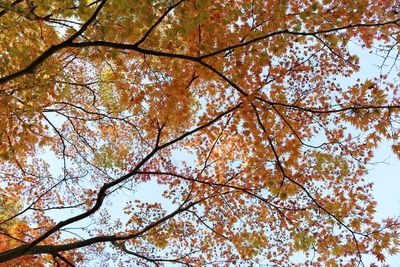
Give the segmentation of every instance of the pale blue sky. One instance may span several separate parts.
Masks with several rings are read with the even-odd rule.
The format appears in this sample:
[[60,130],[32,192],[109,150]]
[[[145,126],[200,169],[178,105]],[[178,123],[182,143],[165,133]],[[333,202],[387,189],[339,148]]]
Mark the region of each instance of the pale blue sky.
[[[396,217],[400,216],[400,160],[391,152],[389,143],[385,142],[378,149],[374,159],[378,162],[384,161],[384,163],[377,163],[369,173],[367,176],[367,180],[373,182],[374,184],[373,194],[378,202],[376,216],[380,219],[388,217]],[[399,254],[395,256],[391,256],[387,255],[387,263],[389,266],[400,267],[400,256]],[[365,263],[367,263],[366,259]]]

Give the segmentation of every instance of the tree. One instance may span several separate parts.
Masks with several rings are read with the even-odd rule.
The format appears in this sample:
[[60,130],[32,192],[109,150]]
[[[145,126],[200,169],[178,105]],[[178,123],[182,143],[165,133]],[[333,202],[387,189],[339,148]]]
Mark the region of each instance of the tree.
[[[293,256],[301,252],[305,265],[330,266],[363,264],[365,254],[375,255],[377,261],[384,261],[387,254],[396,254],[399,249],[399,222],[391,217],[379,223],[374,217],[376,203],[371,194],[373,186],[364,179],[375,150],[382,140],[391,141],[394,153],[400,156],[400,96],[397,84],[391,79],[396,61],[390,60],[400,40],[400,18],[396,1],[335,0],[323,1],[153,0],[101,0],[85,1],[13,0],[0,3],[0,77],[0,152],[2,191],[11,204],[1,211],[0,263],[25,262],[32,265],[47,264],[73,266],[101,261],[142,266],[175,263],[189,266],[224,265],[288,264],[297,262]],[[362,49],[382,56],[381,69],[368,79],[351,80],[361,71],[358,53]],[[383,70],[388,61],[393,63],[388,76]],[[10,227],[24,228],[24,234],[10,231]]]

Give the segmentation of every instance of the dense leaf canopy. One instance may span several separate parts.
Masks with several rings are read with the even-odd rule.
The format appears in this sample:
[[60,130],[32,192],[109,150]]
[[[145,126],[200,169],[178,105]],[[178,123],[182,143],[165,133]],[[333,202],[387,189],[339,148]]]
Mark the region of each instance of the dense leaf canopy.
[[[394,153],[400,155],[400,87],[390,76],[396,73],[394,54],[400,41],[400,8],[397,0],[251,0],[64,0],[5,0],[0,2],[0,170],[1,174],[0,217],[0,262],[25,266],[87,266],[98,263],[126,266],[148,266],[170,264],[193,266],[218,266],[289,265],[300,262],[315,266],[362,265],[366,255],[373,255],[377,262],[399,251],[399,223],[392,217],[380,222],[374,218],[377,204],[371,194],[373,185],[364,180],[375,150],[383,139],[391,143]],[[366,79],[358,78],[361,51],[377,54],[379,68]],[[390,61],[393,65],[386,73],[384,67]]]

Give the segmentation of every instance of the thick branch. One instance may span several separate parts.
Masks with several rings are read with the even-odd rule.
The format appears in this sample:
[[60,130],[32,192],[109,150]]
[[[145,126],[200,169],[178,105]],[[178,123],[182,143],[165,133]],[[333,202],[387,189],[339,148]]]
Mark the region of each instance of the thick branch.
[[48,58],[58,51],[66,47],[70,44],[84,32],[86,31],[90,24],[94,21],[101,10],[104,6],[107,0],[102,0],[97,8],[90,18],[84,23],[80,29],[63,42],[56,45],[53,45],[44,52],[37,58],[26,67],[18,71],[6,76],[0,78],[0,84],[2,84],[21,76],[31,73],[41,64]]

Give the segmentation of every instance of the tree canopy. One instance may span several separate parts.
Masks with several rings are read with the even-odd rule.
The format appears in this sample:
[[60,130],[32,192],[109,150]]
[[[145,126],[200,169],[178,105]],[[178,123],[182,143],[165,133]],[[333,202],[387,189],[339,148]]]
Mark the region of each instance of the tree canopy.
[[[146,266],[173,264],[185,266],[240,266],[294,264],[301,258],[304,265],[320,266],[363,265],[366,255],[373,255],[378,263],[399,252],[399,222],[395,217],[379,221],[375,217],[377,203],[372,196],[373,185],[364,179],[375,152],[381,141],[390,142],[395,154],[400,155],[400,101],[399,84],[389,76],[396,74],[397,45],[400,41],[400,8],[397,0],[273,0],[269,1],[253,0],[85,0],[5,0],[0,3],[0,171],[1,178],[0,213],[0,262],[5,265],[18,262],[21,266],[88,266],[95,263]],[[378,67],[367,79],[359,78],[361,50],[376,54]],[[390,71],[383,68],[390,62]]]

